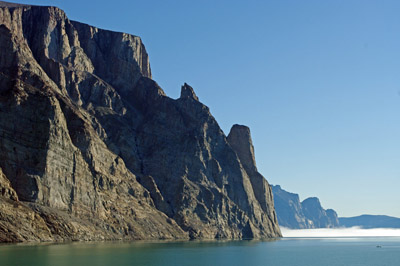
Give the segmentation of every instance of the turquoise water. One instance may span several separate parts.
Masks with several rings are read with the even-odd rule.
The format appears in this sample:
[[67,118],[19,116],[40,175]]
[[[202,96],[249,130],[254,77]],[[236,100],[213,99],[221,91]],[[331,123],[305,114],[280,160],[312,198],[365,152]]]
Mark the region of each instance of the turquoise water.
[[34,245],[0,245],[0,266],[27,265],[55,266],[60,265],[71,266],[136,265],[247,265],[311,266],[316,265],[321,266],[352,265],[373,266],[400,265],[400,238],[315,238],[311,239],[301,238],[285,238],[273,241],[254,241],[174,242],[141,242],[125,243],[117,242],[95,243],[48,244]]

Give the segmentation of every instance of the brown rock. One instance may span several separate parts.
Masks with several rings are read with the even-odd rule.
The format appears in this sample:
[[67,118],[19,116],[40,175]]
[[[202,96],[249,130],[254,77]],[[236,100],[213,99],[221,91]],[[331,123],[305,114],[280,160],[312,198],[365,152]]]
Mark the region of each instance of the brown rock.
[[[262,183],[264,187],[255,188],[254,182],[260,182],[239,159],[207,107],[200,103],[192,88],[186,84],[182,87],[182,97],[176,100],[167,97],[161,88],[152,80],[148,56],[140,38],[129,34],[107,31],[69,20],[63,11],[54,7],[19,6],[0,3],[0,140],[0,166],[4,174],[0,174],[0,188],[5,190],[0,199],[0,241],[57,241],[66,240],[204,238],[256,238],[281,236],[267,192],[268,183]],[[15,203],[19,210],[13,212]]]
[[268,182],[258,171],[256,166],[255,155],[249,128],[245,126],[239,125],[234,125],[231,129],[227,139],[232,148],[234,149],[238,157],[250,179],[251,184],[256,198],[262,209],[267,215],[271,222],[270,224],[271,226],[270,230],[272,230],[280,232],[280,231],[277,225],[278,223],[276,214],[274,204],[272,189]]

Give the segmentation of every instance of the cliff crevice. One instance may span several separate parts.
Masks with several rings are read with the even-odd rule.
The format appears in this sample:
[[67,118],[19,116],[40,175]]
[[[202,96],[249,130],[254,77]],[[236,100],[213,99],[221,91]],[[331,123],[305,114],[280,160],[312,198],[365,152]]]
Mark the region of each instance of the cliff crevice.
[[242,159],[220,128],[207,106],[201,103],[191,87],[185,83],[180,98],[175,100],[168,97],[152,78],[148,54],[140,38],[133,35],[104,30],[81,23],[69,20],[63,11],[55,7],[28,6],[0,2],[0,137],[0,242],[123,239],[257,238],[280,236],[268,182],[246,160]]

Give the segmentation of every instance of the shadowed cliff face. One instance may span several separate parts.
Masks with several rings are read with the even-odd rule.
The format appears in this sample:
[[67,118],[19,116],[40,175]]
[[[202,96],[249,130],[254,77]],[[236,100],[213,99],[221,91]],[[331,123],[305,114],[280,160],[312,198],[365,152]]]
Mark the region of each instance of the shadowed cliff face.
[[268,213],[268,216],[272,223],[277,223],[276,213],[275,212],[272,191],[270,186],[267,181],[258,171],[256,166],[255,155],[249,128],[245,126],[241,125],[234,125],[231,129],[227,139],[229,143],[236,153],[244,169],[249,177],[254,194],[256,199],[260,205],[264,212]]
[[69,21],[64,12],[58,8],[17,5],[0,2],[0,241],[52,241],[57,240],[203,238],[256,238],[280,236],[268,182],[241,155],[235,147],[235,141],[228,141],[207,107],[201,103],[189,85],[182,86],[181,98],[175,100],[168,97],[152,78],[148,56],[140,38],[132,35],[102,30],[81,23]]

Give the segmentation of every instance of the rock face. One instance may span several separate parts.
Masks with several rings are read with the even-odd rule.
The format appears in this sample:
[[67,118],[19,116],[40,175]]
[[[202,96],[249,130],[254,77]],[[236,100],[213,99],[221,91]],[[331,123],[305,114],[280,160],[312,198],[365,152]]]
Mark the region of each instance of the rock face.
[[400,228],[400,218],[383,215],[360,215],[362,216],[350,217],[340,217],[339,219],[340,227],[353,227],[355,226],[360,227],[365,229],[378,228]]
[[289,228],[298,229],[312,228],[312,224],[310,222],[305,216],[303,212],[300,200],[298,194],[291,193],[284,190],[278,185],[272,187],[274,198],[274,204],[276,211],[279,225]]
[[339,227],[339,223],[337,214],[334,210],[330,209],[327,210],[323,209],[318,198],[314,197],[308,198],[301,202],[300,202],[298,194],[291,193],[284,190],[278,185],[272,187],[274,197],[274,201],[279,224],[282,226],[293,229],[325,228]]
[[327,228],[338,227],[339,223],[338,221],[338,217],[335,211],[331,209],[326,210],[322,208],[321,204],[318,198],[312,197],[304,200],[301,204],[305,217],[312,222],[314,228]]
[[337,212],[335,210],[331,209],[327,209],[325,210],[328,222],[328,227],[339,227],[340,225],[340,224]]
[[[55,7],[28,6],[0,2],[0,235],[0,242],[117,239],[257,238],[281,236],[273,204],[271,189],[266,180],[257,172],[249,133],[243,135],[241,127],[234,126],[228,140],[206,106],[201,103],[189,85],[182,86],[181,97],[175,100],[168,97],[151,77],[149,58],[141,39],[137,36],[103,30],[68,19],[63,11]],[[250,160],[246,152],[246,146],[251,149]]]
[[231,129],[227,139],[229,143],[236,153],[245,170],[247,174],[250,178],[250,182],[256,199],[260,205],[263,211],[267,213],[269,218],[273,224],[277,224],[277,219],[275,209],[271,207],[274,206],[273,196],[271,187],[267,181],[258,171],[256,166],[255,155],[249,128],[245,126],[241,125],[234,125]]

